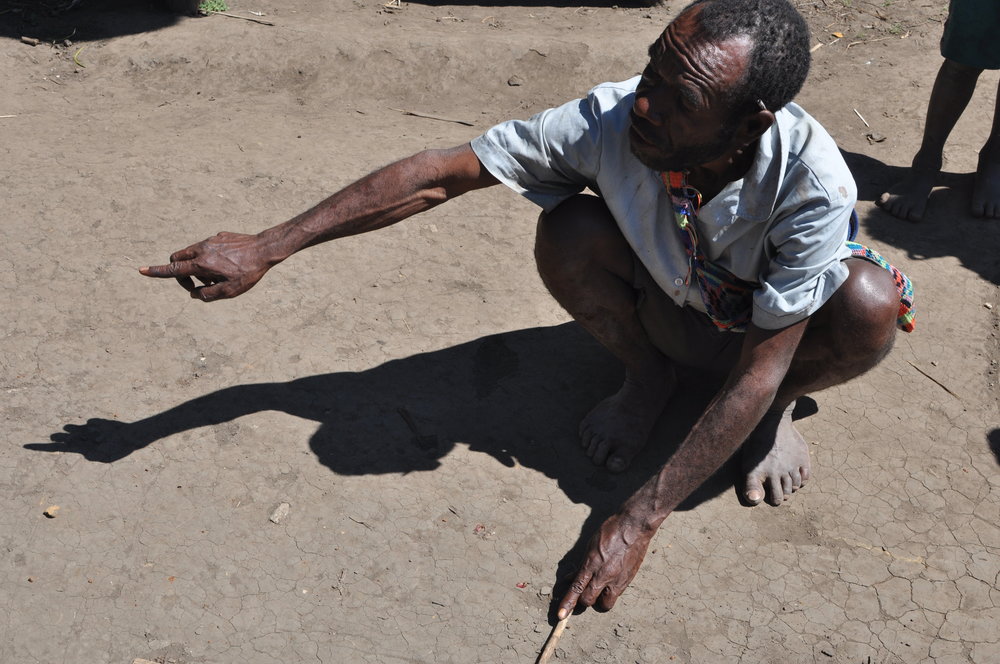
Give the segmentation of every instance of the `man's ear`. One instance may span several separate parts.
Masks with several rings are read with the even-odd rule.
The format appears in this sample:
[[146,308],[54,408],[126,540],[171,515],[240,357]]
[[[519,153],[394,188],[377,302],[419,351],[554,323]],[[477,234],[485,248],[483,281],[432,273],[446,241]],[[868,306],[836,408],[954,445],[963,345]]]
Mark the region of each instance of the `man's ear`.
[[751,143],[757,139],[773,125],[775,121],[775,116],[770,110],[762,109],[744,116],[741,122],[738,133],[740,142],[746,145]]

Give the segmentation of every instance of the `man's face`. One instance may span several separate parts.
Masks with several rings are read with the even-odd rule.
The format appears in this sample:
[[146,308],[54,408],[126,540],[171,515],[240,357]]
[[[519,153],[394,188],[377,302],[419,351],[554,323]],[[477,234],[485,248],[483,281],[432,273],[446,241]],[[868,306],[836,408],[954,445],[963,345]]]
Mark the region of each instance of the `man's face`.
[[658,171],[685,170],[713,161],[735,146],[734,137],[738,129],[738,118],[731,112],[725,96],[741,79],[749,60],[751,45],[748,39],[740,37],[713,43],[706,38],[700,24],[701,7],[697,6],[674,20],[649,50],[650,59],[637,88],[631,116],[630,145],[633,154],[644,164]]

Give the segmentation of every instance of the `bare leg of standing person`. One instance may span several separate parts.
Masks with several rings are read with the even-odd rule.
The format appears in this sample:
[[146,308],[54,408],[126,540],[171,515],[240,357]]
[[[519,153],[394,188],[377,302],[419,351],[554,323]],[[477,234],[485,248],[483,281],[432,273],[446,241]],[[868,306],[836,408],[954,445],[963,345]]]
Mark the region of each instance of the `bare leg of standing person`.
[[980,152],[971,208],[973,216],[995,219],[1000,218],[1000,85],[998,85],[997,96],[990,135]]
[[[926,207],[927,200],[942,167],[944,146],[952,130],[969,103],[982,70],[945,59],[937,75],[930,98],[921,146],[913,159],[911,169],[905,178],[892,186],[875,202],[892,215],[905,220],[914,221],[922,220]],[[990,154],[1000,158],[994,150]]]

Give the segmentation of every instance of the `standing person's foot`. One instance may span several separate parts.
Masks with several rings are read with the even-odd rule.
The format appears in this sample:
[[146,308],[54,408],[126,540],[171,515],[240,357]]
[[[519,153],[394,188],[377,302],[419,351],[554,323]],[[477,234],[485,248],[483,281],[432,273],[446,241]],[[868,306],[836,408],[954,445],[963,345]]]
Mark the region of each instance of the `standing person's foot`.
[[1000,154],[992,154],[985,149],[980,155],[972,197],[971,211],[973,216],[994,219],[1000,218]]
[[766,498],[769,504],[776,506],[786,500],[806,482],[810,475],[810,463],[808,446],[805,440],[793,426],[791,419],[794,402],[783,412],[768,412],[741,447],[742,471],[745,475],[743,494],[746,501],[752,505],[758,504]]
[[673,368],[666,364],[663,372],[652,372],[650,376],[639,380],[627,374],[624,384],[619,391],[597,404],[581,422],[579,430],[581,445],[596,465],[605,465],[613,472],[622,472],[629,466],[633,458],[644,447],[657,420],[674,391],[676,380]]
[[939,173],[938,169],[923,169],[913,168],[905,178],[893,185],[877,199],[876,204],[895,217],[914,222],[922,220],[926,209],[927,201]]

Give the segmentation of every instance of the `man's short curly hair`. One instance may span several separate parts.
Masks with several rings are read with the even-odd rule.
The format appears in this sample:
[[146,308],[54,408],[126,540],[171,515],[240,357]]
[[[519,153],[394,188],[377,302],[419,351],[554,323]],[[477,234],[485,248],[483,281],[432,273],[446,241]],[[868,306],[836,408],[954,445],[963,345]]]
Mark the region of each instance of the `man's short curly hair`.
[[807,76],[810,64],[809,33],[807,25],[798,11],[786,0],[695,0],[680,13],[701,5],[700,23],[711,38],[722,40],[732,37],[745,36],[751,40],[753,46],[745,77],[731,93],[731,101],[734,111],[746,111],[759,107],[757,100],[761,100],[768,110],[775,111],[789,103],[800,90]]

